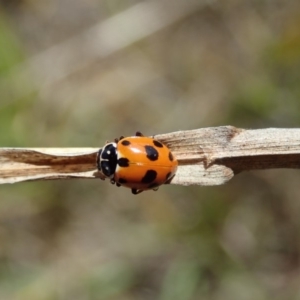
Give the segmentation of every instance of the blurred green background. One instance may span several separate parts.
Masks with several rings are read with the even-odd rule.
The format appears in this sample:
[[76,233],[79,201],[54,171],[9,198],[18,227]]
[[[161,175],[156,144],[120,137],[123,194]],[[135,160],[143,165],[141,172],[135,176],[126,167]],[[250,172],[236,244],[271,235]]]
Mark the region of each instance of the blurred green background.
[[[0,0],[0,147],[101,147],[105,141],[123,135],[132,135],[138,130],[148,135],[212,126],[229,125],[245,128],[286,127],[300,127],[300,2],[296,0],[283,1],[251,0],[206,1],[76,0]],[[0,187],[0,299],[60,300],[93,299],[150,299],[171,300],[208,299],[225,300],[300,299],[300,219],[299,170],[266,170],[240,174],[226,185],[217,187],[197,187],[164,186],[157,192],[150,191],[134,197],[126,188],[119,188],[98,180],[74,180],[22,183]]]

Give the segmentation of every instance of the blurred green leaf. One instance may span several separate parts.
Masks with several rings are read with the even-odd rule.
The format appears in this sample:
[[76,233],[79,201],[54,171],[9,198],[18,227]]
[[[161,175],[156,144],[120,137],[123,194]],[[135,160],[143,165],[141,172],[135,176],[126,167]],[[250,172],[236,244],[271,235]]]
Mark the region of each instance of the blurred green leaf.
[[192,298],[196,291],[201,275],[201,270],[197,261],[193,260],[189,260],[184,260],[174,261],[168,270],[163,282],[161,295],[160,300],[187,300]]
[[89,295],[89,299],[109,299],[123,293],[133,284],[133,280],[134,276],[132,269],[127,263],[123,262],[118,262],[116,261],[112,263],[103,264],[97,268],[94,272],[90,272],[85,280],[85,284],[87,288]]
[[21,46],[19,42],[17,37],[11,28],[9,23],[4,14],[0,10],[0,75],[6,72],[13,66],[21,61],[23,57]]

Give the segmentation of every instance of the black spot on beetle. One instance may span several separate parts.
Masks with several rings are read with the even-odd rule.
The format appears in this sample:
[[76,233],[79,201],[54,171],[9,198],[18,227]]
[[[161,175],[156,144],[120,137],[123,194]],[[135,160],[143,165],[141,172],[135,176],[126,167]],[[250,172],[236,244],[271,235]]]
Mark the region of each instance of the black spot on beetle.
[[148,170],[144,176],[141,181],[141,183],[143,183],[147,184],[153,182],[155,180],[157,176],[157,172],[154,170]]
[[157,147],[159,148],[163,148],[163,144],[156,140],[153,140],[153,144]]
[[129,160],[126,158],[119,158],[117,162],[120,167],[129,167]]
[[158,159],[159,155],[158,151],[152,146],[146,145],[145,148],[147,154],[147,158],[152,161],[156,161]]
[[169,160],[172,161],[174,160],[174,157],[172,153],[170,151],[169,154]]
[[123,178],[119,178],[118,182],[119,184],[123,184],[127,183],[127,180]]
[[131,142],[127,140],[122,140],[121,143],[122,145],[127,146],[131,144]]

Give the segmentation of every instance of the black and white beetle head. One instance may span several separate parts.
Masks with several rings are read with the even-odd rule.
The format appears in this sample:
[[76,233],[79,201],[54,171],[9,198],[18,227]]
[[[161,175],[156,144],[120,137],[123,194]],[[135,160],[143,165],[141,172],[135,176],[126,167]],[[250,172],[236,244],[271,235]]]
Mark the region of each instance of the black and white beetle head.
[[99,150],[97,160],[97,166],[99,171],[100,171],[106,176],[110,178],[113,178],[117,165],[117,144],[115,143],[107,143],[103,148]]

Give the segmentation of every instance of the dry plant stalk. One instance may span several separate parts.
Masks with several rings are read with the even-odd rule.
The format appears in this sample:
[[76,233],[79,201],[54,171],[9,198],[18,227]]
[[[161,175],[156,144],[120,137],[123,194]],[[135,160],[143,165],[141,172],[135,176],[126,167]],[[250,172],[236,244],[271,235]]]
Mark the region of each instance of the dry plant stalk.
[[[236,174],[244,170],[279,168],[300,168],[300,129],[279,129],[275,128],[251,130],[240,129],[232,126],[222,126],[155,135],[155,138],[168,146],[179,162],[178,170],[171,184],[188,185],[217,185],[224,184]],[[93,179],[102,177],[96,169],[96,158],[99,148],[0,148],[0,184],[33,180],[87,178]]]

